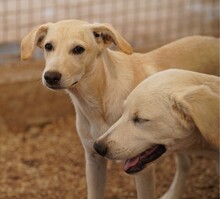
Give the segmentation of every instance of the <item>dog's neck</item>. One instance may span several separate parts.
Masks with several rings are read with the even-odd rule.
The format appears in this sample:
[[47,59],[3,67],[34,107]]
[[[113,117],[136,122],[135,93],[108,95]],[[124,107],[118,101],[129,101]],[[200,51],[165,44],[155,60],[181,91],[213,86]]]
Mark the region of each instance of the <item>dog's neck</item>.
[[[111,126],[120,115],[121,113],[121,105],[124,100],[130,91],[133,87],[133,80],[128,78],[127,74],[123,75],[124,72],[123,67],[127,67],[127,73],[129,73],[129,66],[123,66],[123,64],[120,64],[122,59],[128,59],[128,55],[122,55],[124,54],[119,52],[115,52],[106,49],[100,54],[92,65],[87,67],[85,75],[81,79],[74,87],[68,90],[75,106],[81,107],[80,109],[90,121],[90,114],[93,119],[98,118],[99,123],[101,120]],[[113,100],[117,98],[117,103]],[[123,56],[119,61],[121,55]],[[111,110],[108,108],[111,107]]]
[[206,156],[215,160],[218,160],[219,149],[217,148],[213,148],[213,146],[211,145],[204,139],[199,130],[195,125],[193,129],[192,127],[189,131],[189,133],[185,138],[177,139],[175,140],[175,144],[170,148],[173,152],[174,151],[182,153],[188,153],[189,155],[194,154],[202,155]]
[[112,81],[117,81],[117,76],[116,67],[118,66],[114,65],[114,64],[112,60],[111,51],[110,51],[106,49],[106,50],[99,54],[94,62],[90,65],[86,67],[86,69],[85,73],[78,83],[73,87],[69,89],[73,94],[77,95],[79,94],[85,99],[89,97],[89,95],[91,95],[97,99],[98,98],[103,95],[106,90],[106,87],[111,84]]

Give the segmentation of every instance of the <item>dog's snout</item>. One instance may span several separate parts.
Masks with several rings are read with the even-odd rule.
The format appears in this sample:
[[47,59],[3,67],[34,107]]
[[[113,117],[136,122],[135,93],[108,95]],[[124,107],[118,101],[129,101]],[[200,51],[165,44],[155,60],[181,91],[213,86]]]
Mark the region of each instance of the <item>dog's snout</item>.
[[44,78],[46,82],[50,85],[54,85],[58,84],[61,79],[62,76],[61,73],[60,73],[56,71],[48,71],[44,74]]
[[101,143],[95,142],[93,146],[97,153],[98,153],[102,156],[105,156],[107,153],[107,147],[105,145]]

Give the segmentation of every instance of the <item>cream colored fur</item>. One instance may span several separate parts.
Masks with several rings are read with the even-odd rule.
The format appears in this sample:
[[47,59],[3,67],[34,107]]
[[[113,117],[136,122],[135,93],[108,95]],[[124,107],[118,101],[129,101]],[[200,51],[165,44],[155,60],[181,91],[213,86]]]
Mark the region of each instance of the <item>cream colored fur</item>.
[[[220,117],[219,108],[220,98],[219,94],[220,78],[216,76],[177,69],[169,69],[155,74],[140,83],[128,96],[124,104],[124,111],[120,119],[103,135],[95,143],[106,147],[107,152],[104,156],[111,159],[123,160],[134,157],[158,143],[166,146],[167,152],[177,152],[180,154],[191,154],[196,153],[205,155],[210,158],[212,158],[218,162],[219,154],[219,131]],[[168,195],[164,198],[178,198],[181,196],[178,194]],[[176,181],[182,181],[185,175]],[[180,186],[172,186],[178,190]],[[188,163],[184,166],[188,170]]]
[[[108,151],[107,158],[116,159],[124,159],[131,158],[149,148],[154,144],[163,144],[171,151],[196,150],[211,150],[217,153],[219,152],[219,124],[220,120],[219,107],[220,98],[219,94],[220,78],[216,76],[177,69],[169,69],[155,74],[140,83],[128,96],[124,103],[124,111],[120,119],[103,135],[98,140],[98,142],[104,142],[108,147]],[[132,119],[136,117],[142,120],[136,122]],[[123,145],[126,138],[126,146]]]
[[[32,30],[21,42],[21,60],[28,60],[32,55],[36,45],[41,48],[45,48],[45,44],[51,43],[54,49],[49,52],[44,49],[45,58],[46,62],[44,71],[42,76],[42,80],[45,86],[51,87],[45,80],[45,73],[53,71],[59,72],[62,76],[58,87],[67,91],[72,99],[76,112],[76,122],[77,130],[85,150],[86,164],[86,170],[88,193],[88,199],[102,199],[104,196],[104,191],[106,171],[106,160],[95,153],[93,148],[93,144],[96,139],[109,129],[109,127],[122,115],[122,104],[127,96],[140,81],[154,73],[171,67],[182,68],[189,65],[191,70],[213,74],[218,74],[218,41],[216,38],[196,36],[188,37],[172,43],[146,54],[132,53],[132,49],[128,42],[109,24],[90,24],[84,21],[72,20],[67,20],[54,23],[49,23],[41,25]],[[153,168],[148,168],[140,175],[135,176],[137,186],[138,198],[143,199],[154,198]],[[81,46],[86,50],[82,53],[77,55],[72,53],[75,46]],[[107,47],[114,43],[122,52],[109,50]]]

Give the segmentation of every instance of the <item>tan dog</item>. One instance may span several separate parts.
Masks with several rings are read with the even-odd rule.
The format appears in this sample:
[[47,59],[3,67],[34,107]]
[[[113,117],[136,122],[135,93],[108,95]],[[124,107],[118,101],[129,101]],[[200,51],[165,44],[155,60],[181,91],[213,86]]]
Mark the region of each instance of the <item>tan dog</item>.
[[[152,74],[156,72],[170,67],[185,68],[185,66],[192,66],[188,69],[213,74],[218,74],[218,40],[214,38],[196,36],[183,39],[165,46],[159,49],[147,54],[132,53],[132,49],[128,42],[109,24],[90,24],[86,22],[75,20],[67,20],[54,23],[49,23],[41,25],[32,30],[23,40],[21,44],[21,59],[25,60],[30,58],[36,45],[44,49],[46,64],[42,77],[43,84],[51,89],[65,89],[69,94],[74,104],[76,112],[76,124],[78,133],[85,150],[86,164],[86,172],[88,192],[88,199],[102,199],[104,196],[104,192],[107,161],[96,153],[93,148],[94,140],[106,132],[109,128],[122,114],[122,104],[127,96],[140,81]],[[148,168],[140,175],[135,176],[138,195],[138,199],[144,199],[153,198],[154,193],[153,172],[153,168]],[[108,48],[113,42],[122,52],[113,51]]]
[[[190,154],[197,153],[205,155],[218,161],[219,153],[219,128],[220,120],[219,107],[220,97],[219,95],[220,77],[176,69],[170,69],[165,71],[159,72],[153,75],[142,82],[129,94],[124,104],[124,112],[120,119],[103,135],[95,142],[95,147],[97,151],[101,150],[101,154],[106,157],[112,159],[127,159],[124,168],[127,173],[135,173],[141,170],[148,164],[157,159],[165,153],[171,151]],[[179,195],[173,195],[172,198],[179,198]]]

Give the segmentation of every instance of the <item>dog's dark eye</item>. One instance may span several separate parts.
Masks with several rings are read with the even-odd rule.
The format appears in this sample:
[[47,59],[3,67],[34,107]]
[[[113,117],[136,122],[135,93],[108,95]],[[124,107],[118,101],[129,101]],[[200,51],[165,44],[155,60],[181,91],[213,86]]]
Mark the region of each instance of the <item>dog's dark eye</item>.
[[81,46],[76,46],[72,51],[73,54],[77,54],[77,55],[81,54],[86,50]]
[[51,43],[47,43],[46,45],[45,43],[45,47],[46,51],[52,51],[53,49],[53,45]]
[[99,37],[101,37],[99,36],[101,35],[96,32],[93,33],[96,38]]
[[135,124],[147,122],[150,120],[146,119],[140,118],[137,116],[136,115],[133,119],[133,121]]

